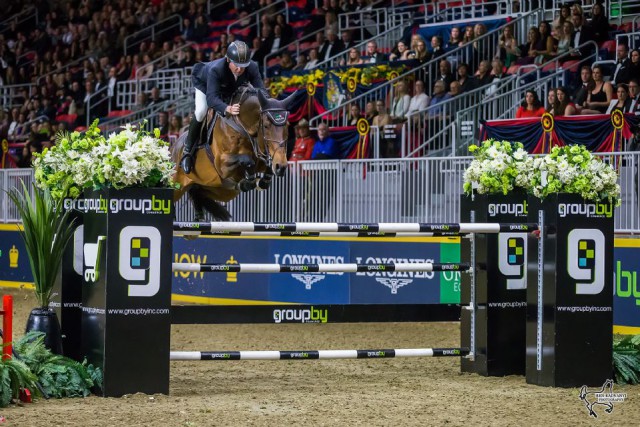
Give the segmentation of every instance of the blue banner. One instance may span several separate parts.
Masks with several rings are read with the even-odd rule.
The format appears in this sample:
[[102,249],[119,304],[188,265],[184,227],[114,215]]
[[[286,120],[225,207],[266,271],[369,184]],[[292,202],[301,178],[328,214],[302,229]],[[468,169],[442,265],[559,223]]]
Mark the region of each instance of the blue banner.
[[616,246],[614,252],[614,325],[636,327],[640,327],[640,287],[638,284],[638,277],[640,274],[640,265],[638,262],[640,247],[640,242],[629,239],[616,239]]

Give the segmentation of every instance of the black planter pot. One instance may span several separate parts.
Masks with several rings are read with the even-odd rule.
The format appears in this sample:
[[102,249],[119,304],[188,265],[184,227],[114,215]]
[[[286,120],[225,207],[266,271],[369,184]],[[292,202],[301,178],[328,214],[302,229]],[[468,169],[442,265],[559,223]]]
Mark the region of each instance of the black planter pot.
[[53,353],[63,355],[62,338],[60,324],[56,313],[53,309],[47,308],[34,308],[31,312],[26,325],[26,332],[36,331],[45,333],[44,342],[45,346]]

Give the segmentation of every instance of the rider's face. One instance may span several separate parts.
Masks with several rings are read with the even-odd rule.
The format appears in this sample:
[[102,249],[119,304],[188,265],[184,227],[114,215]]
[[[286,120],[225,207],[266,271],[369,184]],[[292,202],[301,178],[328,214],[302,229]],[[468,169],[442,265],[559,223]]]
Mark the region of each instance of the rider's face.
[[238,76],[244,73],[245,69],[246,68],[236,66],[234,63],[230,62],[229,63],[229,67],[231,71],[234,75]]

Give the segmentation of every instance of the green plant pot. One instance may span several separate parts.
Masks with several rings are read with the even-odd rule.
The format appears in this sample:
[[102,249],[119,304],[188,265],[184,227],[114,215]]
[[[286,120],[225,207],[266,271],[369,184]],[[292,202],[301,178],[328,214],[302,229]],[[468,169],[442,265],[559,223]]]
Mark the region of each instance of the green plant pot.
[[50,308],[34,308],[31,312],[27,321],[26,332],[37,331],[45,334],[44,341],[45,346],[53,353],[63,355],[62,337],[59,320],[55,311]]

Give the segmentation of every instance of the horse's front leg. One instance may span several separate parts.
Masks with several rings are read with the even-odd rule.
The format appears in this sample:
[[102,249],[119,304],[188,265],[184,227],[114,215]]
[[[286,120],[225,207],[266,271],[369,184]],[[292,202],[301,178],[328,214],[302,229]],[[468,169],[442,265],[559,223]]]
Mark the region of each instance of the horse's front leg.
[[259,180],[257,185],[260,190],[266,190],[266,189],[270,188],[274,174],[272,169],[270,165],[268,165],[267,168],[262,176]]
[[247,155],[239,156],[238,162],[243,172],[243,178],[238,187],[240,190],[244,192],[252,190],[256,188],[256,164],[252,157]]

